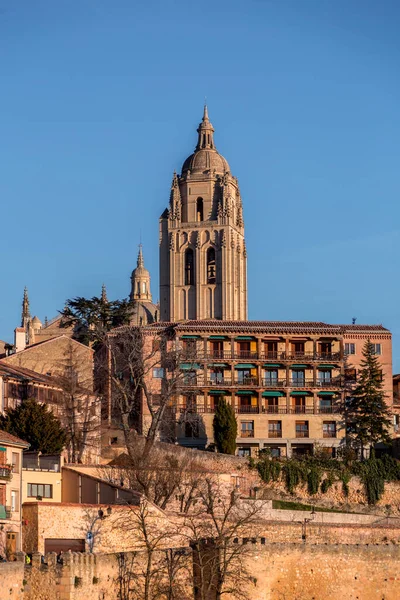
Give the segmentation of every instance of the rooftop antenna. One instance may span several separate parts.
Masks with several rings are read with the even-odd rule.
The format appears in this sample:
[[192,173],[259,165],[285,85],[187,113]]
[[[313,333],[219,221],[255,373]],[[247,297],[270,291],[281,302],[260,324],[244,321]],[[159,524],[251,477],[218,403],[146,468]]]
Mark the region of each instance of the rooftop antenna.
[[354,318],[353,316],[352,321],[353,326],[356,322],[357,318],[355,317]]

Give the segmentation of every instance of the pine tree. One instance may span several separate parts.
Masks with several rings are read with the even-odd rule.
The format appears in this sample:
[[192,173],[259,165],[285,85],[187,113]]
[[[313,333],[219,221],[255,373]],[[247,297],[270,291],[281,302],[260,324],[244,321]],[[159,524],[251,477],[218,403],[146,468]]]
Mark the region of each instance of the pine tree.
[[233,408],[224,399],[220,399],[217,405],[213,422],[214,437],[215,443],[219,452],[227,454],[235,454],[236,447],[237,427],[237,423]]
[[46,405],[38,404],[34,399],[30,399],[23,402],[14,409],[7,410],[6,414],[0,416],[0,429],[12,434],[29,443],[31,451],[39,451],[45,454],[59,454],[63,449],[66,439],[66,435],[59,421],[49,409]]
[[375,354],[374,346],[368,339],[363,348],[363,357],[357,385],[353,391],[352,396],[347,405],[348,433],[361,448],[361,457],[364,458],[364,448],[380,442],[389,442],[390,414],[385,401],[385,395],[383,389],[382,373],[378,359]]

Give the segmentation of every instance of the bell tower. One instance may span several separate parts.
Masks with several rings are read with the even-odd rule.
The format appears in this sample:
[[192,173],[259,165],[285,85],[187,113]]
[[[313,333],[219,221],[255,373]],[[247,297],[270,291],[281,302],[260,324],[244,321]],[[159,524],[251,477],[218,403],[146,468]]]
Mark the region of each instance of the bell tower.
[[197,130],[198,140],[194,153],[185,160],[180,176],[174,173],[171,188],[169,207],[165,210],[160,219],[160,316],[163,321],[218,319],[227,320],[247,320],[247,266],[242,203],[237,177],[232,176],[228,162],[216,150],[214,140],[214,129],[209,119],[206,105],[202,120]]

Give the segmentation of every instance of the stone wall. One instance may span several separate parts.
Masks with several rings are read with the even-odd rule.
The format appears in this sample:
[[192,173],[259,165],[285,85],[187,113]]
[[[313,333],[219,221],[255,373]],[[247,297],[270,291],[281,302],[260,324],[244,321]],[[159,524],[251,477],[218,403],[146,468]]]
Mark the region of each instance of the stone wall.
[[22,600],[24,597],[23,589],[24,585],[24,564],[20,562],[8,562],[6,563],[0,563],[0,600]]
[[283,481],[273,482],[262,485],[262,493],[259,495],[269,498],[284,498],[293,501],[297,501],[309,504],[316,504],[319,506],[342,508],[358,512],[364,511],[370,513],[383,514],[387,512],[388,506],[391,515],[400,516],[400,482],[393,482],[385,483],[385,490],[382,497],[375,507],[369,507],[363,484],[358,477],[353,477],[349,483],[349,493],[348,497],[344,496],[342,482],[336,482],[329,488],[325,494],[319,491],[317,494],[313,495],[308,494],[306,485],[297,486],[293,495],[288,494]]

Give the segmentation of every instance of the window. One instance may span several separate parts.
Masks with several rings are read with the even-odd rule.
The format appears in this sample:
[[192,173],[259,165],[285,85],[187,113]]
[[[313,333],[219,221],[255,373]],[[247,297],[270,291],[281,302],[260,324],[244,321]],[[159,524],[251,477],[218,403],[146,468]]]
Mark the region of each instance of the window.
[[186,385],[196,385],[197,383],[197,378],[196,371],[185,371],[183,377],[183,383]]
[[273,447],[269,446],[266,444],[264,444],[264,450],[269,450],[270,454],[272,458],[280,458],[281,454],[281,448],[277,447]]
[[319,370],[318,375],[318,380],[321,385],[326,384],[331,382],[331,371],[329,370]]
[[320,342],[319,345],[319,353],[324,356],[331,356],[332,346],[331,342]]
[[282,422],[280,421],[269,421],[268,424],[268,437],[271,438],[281,438],[282,436]]
[[303,355],[305,351],[305,346],[304,342],[293,342],[292,345],[292,352],[296,355]]
[[332,400],[330,399],[321,399],[320,402],[320,407],[319,409],[321,414],[328,414],[332,413]]
[[265,384],[268,385],[276,385],[278,380],[278,370],[271,370],[269,369],[265,371]]
[[194,285],[194,257],[193,250],[191,249],[187,249],[185,253],[185,285]]
[[302,370],[292,370],[292,383],[295,387],[298,386],[302,387],[304,384],[305,376],[305,372]]
[[110,440],[110,445],[117,445],[118,443],[118,437],[111,437]]
[[164,368],[154,368],[153,371],[153,378],[158,379],[162,379],[164,376]]
[[198,197],[196,203],[196,221],[200,222],[203,221],[203,199],[200,197]]
[[308,421],[296,421],[295,428],[296,434],[296,438],[305,438],[309,437],[309,432]]
[[216,265],[215,252],[214,248],[210,247],[207,251],[207,283],[211,284],[215,284],[216,282]]
[[211,356],[217,358],[223,358],[224,354],[223,341],[211,341],[210,344],[211,352]]
[[332,421],[333,422],[328,421],[323,423],[323,437],[326,438],[335,438],[336,436],[336,422]]
[[237,372],[237,383],[242,383],[246,384],[246,383],[251,381],[251,370],[249,369],[238,369]]
[[265,342],[264,346],[265,350],[264,350],[266,358],[270,358],[273,359],[277,358],[278,350],[278,346],[277,342]]
[[356,352],[356,347],[355,343],[345,343],[345,354],[348,355],[354,355]]
[[11,511],[14,512],[19,512],[19,496],[18,491],[14,490],[12,490],[11,493]]
[[209,373],[211,383],[223,383],[224,379],[224,372],[222,369],[214,368],[214,370]]
[[241,421],[241,437],[254,437],[254,421]]
[[251,452],[250,448],[238,448],[238,456],[241,457],[249,457],[251,456]]
[[12,472],[15,473],[19,473],[19,454],[13,452],[12,455]]
[[381,355],[381,344],[375,343],[377,344],[371,344],[371,345],[373,348],[373,353],[376,355]]
[[53,486],[50,484],[33,484],[27,483],[27,496],[37,498],[37,497],[48,498],[53,498]]

